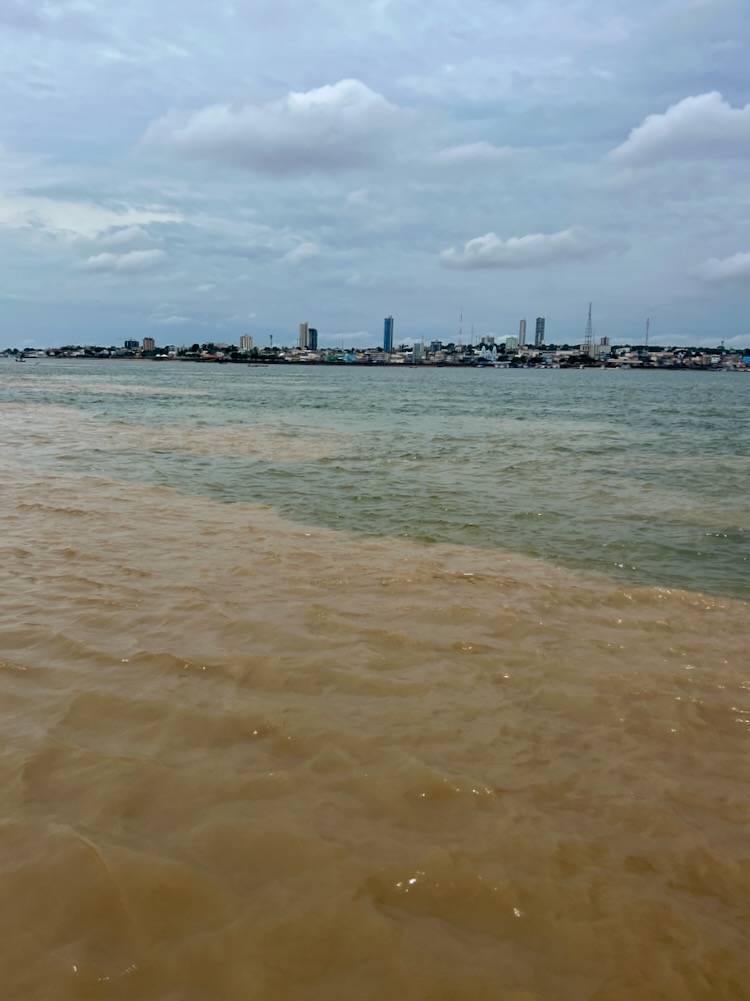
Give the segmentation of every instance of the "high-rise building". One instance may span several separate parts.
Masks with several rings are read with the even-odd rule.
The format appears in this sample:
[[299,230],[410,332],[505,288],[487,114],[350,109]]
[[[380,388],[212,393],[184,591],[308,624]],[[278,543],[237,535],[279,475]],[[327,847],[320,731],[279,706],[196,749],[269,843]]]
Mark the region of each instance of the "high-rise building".
[[534,343],[535,347],[539,347],[544,344],[545,332],[545,317],[539,317],[536,319],[535,334],[535,338]]
[[139,346],[139,341],[132,339],[128,339],[124,341],[124,348],[130,350],[136,350]]
[[318,346],[318,332],[316,328],[308,327],[306,346],[307,350],[316,351]]
[[526,342],[526,338],[527,322],[525,318],[520,320],[519,326],[519,330],[518,341],[519,347],[524,347]]
[[298,347],[302,350],[306,349],[307,345],[308,329],[308,323],[299,323],[299,328]]
[[252,350],[253,346],[253,339],[251,335],[241,335],[239,343],[239,348],[242,353],[248,353]]
[[384,332],[383,347],[385,353],[393,353],[393,337],[394,321],[392,316],[390,316],[385,318],[384,323]]
[[142,351],[147,352],[154,351],[156,346],[155,341],[152,337],[144,337],[142,343]]

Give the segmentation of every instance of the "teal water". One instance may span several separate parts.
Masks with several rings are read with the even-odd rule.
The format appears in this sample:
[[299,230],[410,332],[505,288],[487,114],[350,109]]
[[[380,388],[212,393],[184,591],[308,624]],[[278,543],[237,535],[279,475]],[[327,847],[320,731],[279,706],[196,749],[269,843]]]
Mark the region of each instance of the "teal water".
[[46,361],[25,364],[0,363],[0,403],[28,405],[31,431],[34,408],[63,407],[94,420],[100,433],[86,435],[64,453],[51,455],[40,447],[39,460],[73,471],[158,484],[221,501],[270,505],[289,519],[355,532],[512,550],[575,568],[592,569],[635,582],[747,597],[750,593],[750,378],[741,374],[656,372],[382,369],[222,366],[122,362]]

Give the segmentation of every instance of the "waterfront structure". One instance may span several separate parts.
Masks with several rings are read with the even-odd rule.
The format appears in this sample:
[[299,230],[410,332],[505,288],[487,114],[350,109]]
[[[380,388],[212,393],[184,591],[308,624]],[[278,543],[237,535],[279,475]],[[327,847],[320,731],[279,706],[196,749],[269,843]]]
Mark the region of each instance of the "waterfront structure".
[[137,350],[140,345],[138,340],[130,339],[126,339],[124,342],[124,348],[127,350]]
[[[489,335],[484,335],[480,344],[459,345],[454,342],[444,344],[437,338],[426,343],[421,341],[385,353],[380,346],[345,350],[344,346],[302,350],[275,346],[255,348],[248,353],[221,343],[194,344],[190,346],[156,346],[153,338],[144,339],[143,351],[114,346],[90,345],[69,345],[41,350],[10,348],[0,352],[0,357],[26,357],[108,359],[140,357],[157,360],[281,364],[299,363],[332,365],[341,364],[383,366],[412,364],[417,366],[484,367],[490,362],[501,367],[577,368],[584,366],[635,369],[685,369],[750,373],[750,339],[744,349],[728,349],[723,345],[711,349],[679,346],[645,346],[641,343],[613,345],[608,337],[597,338],[590,354],[583,350],[584,345],[545,345],[520,351],[517,336],[496,337],[497,344],[491,344]],[[306,345],[314,345],[316,341],[314,328],[308,328]]]
[[317,328],[309,327],[307,333],[306,348],[311,351],[317,351],[318,345],[318,333]]
[[252,350],[253,346],[253,339],[251,335],[242,335],[240,338],[239,347],[240,351],[244,353],[248,353]]
[[525,318],[520,320],[519,327],[518,341],[519,347],[523,348],[526,342],[526,338],[527,322]]
[[611,351],[610,339],[606,336],[599,338],[597,346],[592,349],[591,356],[600,360],[607,357]]
[[305,350],[307,346],[308,330],[308,323],[304,322],[299,324],[298,346],[300,350]]
[[384,318],[384,328],[383,351],[389,354],[393,352],[393,338],[394,320],[392,316]]
[[540,347],[544,344],[545,334],[545,317],[539,317],[536,319],[535,334],[535,338],[534,343],[535,347]]

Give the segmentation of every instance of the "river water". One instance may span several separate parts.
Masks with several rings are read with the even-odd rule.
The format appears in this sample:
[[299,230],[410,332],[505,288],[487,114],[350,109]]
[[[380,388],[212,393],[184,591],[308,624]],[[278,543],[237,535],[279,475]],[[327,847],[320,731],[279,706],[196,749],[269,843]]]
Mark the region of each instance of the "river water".
[[750,379],[732,374],[323,369],[84,362],[0,363],[0,492],[0,719],[2,723],[0,857],[3,997],[25,999],[356,1001],[395,997],[417,1001],[548,1001],[748,998],[747,953],[750,937],[750,673],[748,669]]

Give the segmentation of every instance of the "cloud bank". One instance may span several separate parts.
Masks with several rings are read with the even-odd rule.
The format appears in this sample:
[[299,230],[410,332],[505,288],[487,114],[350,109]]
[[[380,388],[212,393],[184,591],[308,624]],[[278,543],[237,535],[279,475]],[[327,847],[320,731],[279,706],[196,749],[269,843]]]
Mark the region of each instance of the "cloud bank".
[[444,267],[466,270],[499,269],[524,269],[550,265],[556,263],[585,260],[615,248],[615,244],[605,242],[581,228],[573,228],[549,234],[535,233],[503,240],[493,232],[467,241],[462,248],[451,247],[441,253],[440,258]]
[[384,141],[400,123],[402,115],[399,109],[359,80],[345,79],[304,92],[290,92],[283,99],[264,104],[214,105],[198,110],[181,123],[168,116],[150,125],[143,141],[147,147],[161,147],[189,157],[207,158],[223,164],[276,174],[293,174],[321,170],[336,170],[358,167],[380,158]]

